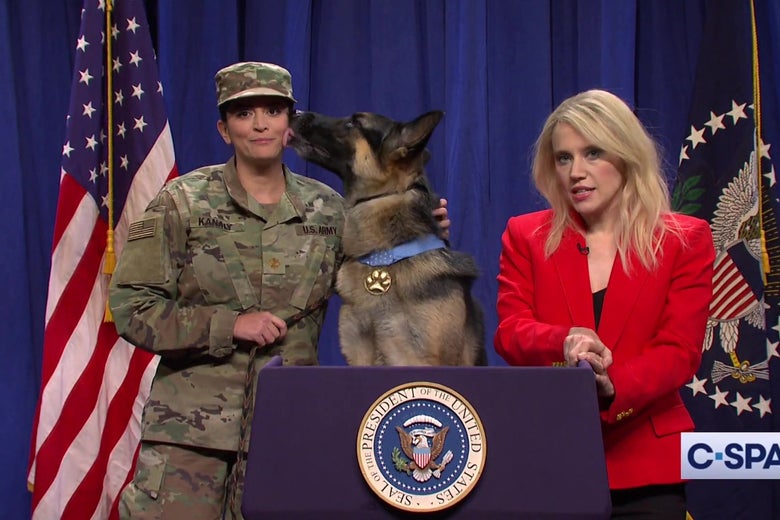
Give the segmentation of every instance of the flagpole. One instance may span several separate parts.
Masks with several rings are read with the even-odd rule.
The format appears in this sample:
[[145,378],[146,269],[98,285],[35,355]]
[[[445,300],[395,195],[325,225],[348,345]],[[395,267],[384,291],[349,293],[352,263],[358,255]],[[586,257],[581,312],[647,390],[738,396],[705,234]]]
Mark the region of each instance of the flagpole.
[[754,0],[750,1],[751,14],[752,60],[754,117],[756,130],[755,134],[756,166],[757,191],[759,215],[760,240],[761,248],[762,276],[765,285],[767,281],[767,275],[771,269],[764,225],[763,189],[762,170],[762,155],[761,110],[760,77],[755,5]]
[[[113,176],[114,172],[113,149],[113,120],[112,77],[113,73],[112,62],[112,35],[111,28],[113,5],[113,0],[105,0],[105,9],[106,73],[106,101],[107,123],[107,178],[108,182],[107,201],[107,226],[106,249],[103,272],[110,277],[113,273],[116,265],[116,258],[114,246],[114,191]],[[107,299],[104,316],[104,322],[112,322],[113,318]]]

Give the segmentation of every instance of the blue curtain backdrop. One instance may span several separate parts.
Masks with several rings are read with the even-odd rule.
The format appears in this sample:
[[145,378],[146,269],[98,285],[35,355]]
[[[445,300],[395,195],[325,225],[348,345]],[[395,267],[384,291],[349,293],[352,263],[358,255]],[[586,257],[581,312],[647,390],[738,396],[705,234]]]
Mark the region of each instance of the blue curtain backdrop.
[[[609,89],[628,100],[664,148],[670,179],[675,173],[681,143],[688,134],[687,123],[704,17],[718,5],[702,0],[234,0],[164,0],[145,3],[158,55],[179,172],[227,160],[230,151],[218,136],[213,77],[216,70],[238,60],[279,62],[292,72],[298,107],[342,116],[357,111],[376,111],[398,119],[410,119],[424,111],[441,108],[447,114],[430,142],[429,174],[436,189],[449,200],[453,246],[474,255],[482,273],[475,290],[486,311],[489,346],[496,324],[495,301],[500,235],[509,216],[541,208],[544,204],[529,180],[531,146],[546,116],[564,98],[592,86]],[[2,186],[0,268],[4,297],[0,299],[0,315],[3,319],[0,420],[0,499],[3,518],[28,518],[30,501],[25,486],[30,429],[37,397],[51,244],[68,99],[82,0],[1,0],[0,5],[0,147]],[[758,0],[758,27],[769,68],[778,63],[780,9],[773,0]],[[342,364],[336,340],[336,301],[330,311],[319,351],[322,364]],[[305,164],[290,153],[287,161],[292,169],[340,187],[333,175]],[[764,86],[764,94],[780,100],[780,81]],[[491,364],[502,364],[490,348]],[[777,120],[777,105],[768,116]]]

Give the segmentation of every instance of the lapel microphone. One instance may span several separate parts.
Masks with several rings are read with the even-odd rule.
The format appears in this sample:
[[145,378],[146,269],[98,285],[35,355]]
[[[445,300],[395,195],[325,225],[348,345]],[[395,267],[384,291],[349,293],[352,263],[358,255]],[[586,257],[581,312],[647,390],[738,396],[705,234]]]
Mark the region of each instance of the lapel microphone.
[[590,251],[589,247],[587,246],[580,245],[579,241],[576,245],[578,250],[580,254],[584,255],[588,255]]

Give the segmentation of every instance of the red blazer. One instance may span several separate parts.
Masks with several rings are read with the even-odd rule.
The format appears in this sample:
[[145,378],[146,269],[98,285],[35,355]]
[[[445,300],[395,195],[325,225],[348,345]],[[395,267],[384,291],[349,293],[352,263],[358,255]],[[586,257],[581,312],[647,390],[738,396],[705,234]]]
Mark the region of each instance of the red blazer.
[[[555,366],[563,362],[563,342],[571,326],[593,328],[613,354],[613,365],[607,370],[615,388],[615,399],[600,413],[610,487],[614,489],[680,482],[680,432],[693,430],[694,424],[679,395],[680,388],[690,380],[698,368],[712,293],[712,271],[715,253],[710,229],[706,221],[682,215],[669,216],[683,227],[685,240],[672,235],[665,239],[658,269],[648,273],[637,260],[632,258],[632,275],[627,275],[617,254],[606,290],[599,327],[596,328],[586,255],[579,252],[577,244],[585,245],[585,238],[574,230],[565,232],[560,246],[547,260],[543,254],[552,212],[548,210],[510,218],[502,238],[497,305],[499,323],[494,340],[496,351],[511,365]],[[572,444],[576,446],[576,435],[572,435]]]

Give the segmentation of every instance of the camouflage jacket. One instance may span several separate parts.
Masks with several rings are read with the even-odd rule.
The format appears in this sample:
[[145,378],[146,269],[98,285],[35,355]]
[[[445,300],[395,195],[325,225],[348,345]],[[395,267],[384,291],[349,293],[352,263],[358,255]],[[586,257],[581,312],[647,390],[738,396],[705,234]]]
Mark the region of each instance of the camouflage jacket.
[[[334,281],[334,273],[341,260],[341,238],[344,216],[343,200],[338,193],[318,181],[294,174],[285,167],[286,192],[270,214],[241,187],[232,158],[226,165],[204,167],[169,182],[152,201],[141,218],[130,226],[128,239],[110,286],[110,304],[118,332],[131,343],[162,356],[144,412],[143,439],[236,451],[250,345],[238,344],[231,335],[237,315],[251,311],[265,310],[285,319],[326,297]],[[288,328],[285,340],[259,350],[256,360],[258,369],[274,355],[281,354],[285,364],[312,365],[317,363],[316,347],[325,312],[323,307]]]

